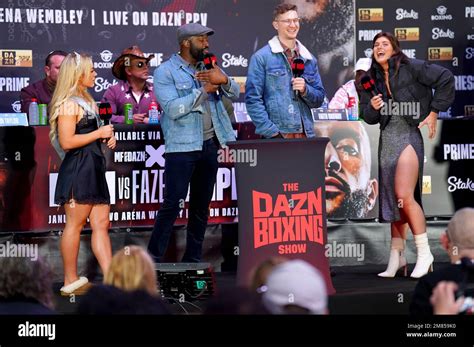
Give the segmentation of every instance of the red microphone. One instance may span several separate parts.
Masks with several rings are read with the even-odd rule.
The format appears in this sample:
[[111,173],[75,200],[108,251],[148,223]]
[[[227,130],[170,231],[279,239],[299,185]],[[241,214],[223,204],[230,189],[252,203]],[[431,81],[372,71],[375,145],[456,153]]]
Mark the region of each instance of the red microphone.
[[[305,63],[303,59],[299,57],[296,57],[292,62],[291,67],[293,75],[296,78],[300,77],[304,74],[305,68]],[[297,99],[299,95],[299,91],[295,89],[294,93],[295,99]]]

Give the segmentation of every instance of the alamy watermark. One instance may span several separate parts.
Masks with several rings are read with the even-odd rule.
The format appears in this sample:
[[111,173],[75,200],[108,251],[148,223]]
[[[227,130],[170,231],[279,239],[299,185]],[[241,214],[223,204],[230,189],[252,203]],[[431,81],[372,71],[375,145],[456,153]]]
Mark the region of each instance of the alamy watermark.
[[331,243],[327,243],[325,246],[325,255],[328,259],[329,257],[333,258],[355,258],[359,261],[364,261],[365,257],[365,245],[362,243],[339,243],[335,241]]
[[419,119],[421,114],[420,103],[415,101],[409,102],[399,102],[389,99],[383,106],[380,111],[380,115],[400,116],[407,117],[413,117],[413,119]]
[[218,157],[217,159],[219,163],[248,163],[250,167],[255,167],[257,164],[257,149],[230,149],[229,147],[225,147],[218,150]]
[[5,243],[0,245],[0,257],[17,257],[30,258],[31,261],[36,261],[38,258],[38,244],[16,244],[8,241]]
[[27,320],[24,324],[19,324],[18,329],[18,337],[45,337],[49,340],[55,340],[56,332],[56,326],[54,323],[48,324],[44,323],[46,324],[31,323]]

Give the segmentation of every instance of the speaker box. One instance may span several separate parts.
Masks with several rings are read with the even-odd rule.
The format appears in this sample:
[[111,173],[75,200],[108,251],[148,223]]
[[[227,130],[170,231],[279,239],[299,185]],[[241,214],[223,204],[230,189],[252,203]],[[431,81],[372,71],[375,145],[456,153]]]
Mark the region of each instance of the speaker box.
[[214,295],[215,287],[215,277],[210,263],[156,263],[155,268],[162,298],[173,301],[177,300],[182,301],[205,300]]

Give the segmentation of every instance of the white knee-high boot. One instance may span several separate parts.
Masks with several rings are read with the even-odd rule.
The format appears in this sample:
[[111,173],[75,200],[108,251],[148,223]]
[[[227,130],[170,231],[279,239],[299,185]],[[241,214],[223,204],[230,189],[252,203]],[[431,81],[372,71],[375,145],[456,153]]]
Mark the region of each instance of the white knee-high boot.
[[405,244],[405,240],[401,238],[391,238],[391,247],[389,260],[387,268],[384,272],[378,274],[379,277],[386,277],[391,278],[395,277],[396,273],[400,268],[404,267],[404,275],[407,276],[407,262],[404,254]]
[[429,270],[433,272],[433,264],[434,258],[430,250],[427,234],[426,232],[418,235],[414,235],[414,238],[417,251],[417,259],[415,267],[413,271],[409,277],[415,278],[419,278],[427,274]]

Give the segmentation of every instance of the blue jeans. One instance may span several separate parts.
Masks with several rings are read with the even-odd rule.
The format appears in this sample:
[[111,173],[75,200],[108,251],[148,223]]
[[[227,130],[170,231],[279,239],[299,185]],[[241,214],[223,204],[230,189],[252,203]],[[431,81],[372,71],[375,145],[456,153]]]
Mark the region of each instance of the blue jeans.
[[211,201],[218,168],[217,157],[218,148],[215,137],[204,142],[201,151],[167,153],[165,165],[165,187],[164,200],[156,218],[152,234],[148,246],[148,250],[156,262],[160,262],[167,248],[174,223],[182,207],[187,195],[189,184],[190,188],[189,210],[187,227],[186,248],[182,262],[201,262],[202,246],[207,225],[209,206]]

